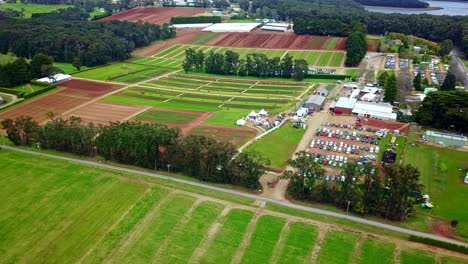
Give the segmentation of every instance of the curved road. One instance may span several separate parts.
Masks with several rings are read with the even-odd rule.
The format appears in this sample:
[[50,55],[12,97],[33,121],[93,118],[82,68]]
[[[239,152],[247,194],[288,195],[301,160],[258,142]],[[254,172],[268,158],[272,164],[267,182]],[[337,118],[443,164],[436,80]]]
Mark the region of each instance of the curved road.
[[1,148],[33,155],[46,157],[70,162],[102,168],[146,176],[172,181],[203,188],[230,194],[246,198],[254,199],[307,212],[345,219],[359,223],[364,224],[397,232],[408,235],[412,235],[431,239],[463,246],[468,247],[468,243],[463,242],[427,233],[421,232],[399,227],[345,214],[333,212],[315,208],[289,203],[262,197],[255,195],[242,192],[191,181],[181,179],[154,173],[119,167],[96,162],[64,157],[31,151],[8,146],[0,146]]

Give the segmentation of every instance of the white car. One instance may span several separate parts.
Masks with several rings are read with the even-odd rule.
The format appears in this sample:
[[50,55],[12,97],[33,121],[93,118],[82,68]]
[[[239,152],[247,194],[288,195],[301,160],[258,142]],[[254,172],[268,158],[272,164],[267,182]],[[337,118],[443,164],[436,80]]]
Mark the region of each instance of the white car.
[[310,144],[310,147],[313,147],[315,144],[315,140],[312,140]]
[[374,153],[374,147],[371,147],[370,149],[370,153]]
[[374,152],[377,153],[379,153],[379,147],[378,146],[376,147],[375,148]]

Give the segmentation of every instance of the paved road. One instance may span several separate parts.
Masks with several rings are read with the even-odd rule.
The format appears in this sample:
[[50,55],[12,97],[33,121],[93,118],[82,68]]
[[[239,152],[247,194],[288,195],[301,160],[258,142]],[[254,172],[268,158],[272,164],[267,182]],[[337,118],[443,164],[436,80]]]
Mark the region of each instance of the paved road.
[[365,219],[346,214],[338,213],[314,208],[275,200],[255,195],[229,189],[209,185],[198,182],[195,182],[158,174],[110,165],[100,163],[96,162],[58,156],[21,149],[9,146],[1,146],[1,148],[33,155],[46,157],[70,162],[102,168],[157,178],[172,181],[225,193],[246,198],[254,199],[266,202],[291,208],[307,212],[349,220],[355,222],[393,231],[408,235],[413,235],[417,236],[464,246],[468,246],[468,243],[458,241],[427,233],[412,230]]

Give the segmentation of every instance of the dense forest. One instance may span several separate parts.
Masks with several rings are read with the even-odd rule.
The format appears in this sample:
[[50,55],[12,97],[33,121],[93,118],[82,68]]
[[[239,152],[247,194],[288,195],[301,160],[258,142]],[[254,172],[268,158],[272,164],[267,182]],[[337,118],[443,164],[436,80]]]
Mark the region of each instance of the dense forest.
[[282,58],[277,57],[269,59],[265,54],[252,53],[247,55],[245,59],[241,59],[239,54],[229,50],[224,53],[218,53],[210,52],[206,53],[189,48],[185,50],[186,56],[183,64],[183,68],[186,72],[193,71],[204,71],[208,73],[227,75],[252,76],[265,78],[272,77],[293,78],[299,81],[303,80],[308,75],[308,63],[304,60],[295,60],[288,54]]
[[374,6],[398,7],[407,8],[425,8],[429,7],[429,4],[425,2],[418,0],[353,0],[363,5]]
[[[35,54],[42,53],[53,57],[55,61],[71,62],[77,57],[84,66],[94,66],[116,61],[128,59],[132,51],[136,48],[147,45],[152,41],[170,38],[175,36],[175,31],[167,25],[139,24],[120,21],[114,21],[94,23],[81,19],[80,10],[67,9],[56,12],[49,15],[25,20],[6,19],[0,21],[0,53],[12,52],[19,57],[32,58]],[[77,20],[71,19],[75,15]]]
[[6,130],[9,139],[16,145],[26,145],[37,144],[40,148],[49,149],[85,156],[92,156],[99,155],[108,160],[137,166],[150,169],[169,170],[173,172],[180,172],[203,181],[238,185],[257,190],[260,186],[258,179],[265,171],[268,161],[264,159],[256,152],[242,153],[238,155],[237,147],[227,142],[219,142],[205,136],[193,136],[181,137],[179,129],[171,128],[161,124],[146,124],[135,122],[113,123],[107,126],[95,126],[91,124],[83,124],[79,118],[73,117],[65,119],[50,113],[50,121],[41,127],[29,117],[20,117],[14,120],[8,119],[3,120],[1,124]]

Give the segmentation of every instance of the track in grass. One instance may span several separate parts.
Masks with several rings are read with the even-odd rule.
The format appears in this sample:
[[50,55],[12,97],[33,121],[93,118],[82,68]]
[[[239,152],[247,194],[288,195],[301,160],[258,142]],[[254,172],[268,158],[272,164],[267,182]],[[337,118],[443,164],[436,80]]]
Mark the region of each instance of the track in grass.
[[282,250],[279,254],[277,261],[277,263],[294,264],[302,263],[306,263],[310,262],[310,255],[316,239],[317,235],[317,228],[309,224],[297,222],[289,224],[287,234],[283,242],[283,246]]

